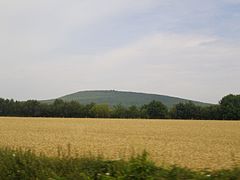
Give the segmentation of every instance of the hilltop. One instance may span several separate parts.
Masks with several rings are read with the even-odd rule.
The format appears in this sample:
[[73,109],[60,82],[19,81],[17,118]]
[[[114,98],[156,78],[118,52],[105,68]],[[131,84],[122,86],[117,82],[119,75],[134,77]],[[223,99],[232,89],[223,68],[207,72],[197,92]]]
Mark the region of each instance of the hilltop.
[[[96,91],[81,91],[71,94],[67,95],[57,98],[57,99],[61,99],[68,102],[71,101],[76,101],[82,104],[88,104],[93,102],[97,104],[108,104],[112,106],[120,104],[127,107],[132,105],[141,106],[150,102],[154,100],[159,101],[160,101],[168,107],[172,107],[173,105],[181,102],[185,102],[190,101],[197,105],[206,106],[211,104],[181,98],[162,95],[133,92],[118,91],[112,90],[98,90]],[[47,100],[41,102],[51,103],[56,99],[51,99],[52,100]]]

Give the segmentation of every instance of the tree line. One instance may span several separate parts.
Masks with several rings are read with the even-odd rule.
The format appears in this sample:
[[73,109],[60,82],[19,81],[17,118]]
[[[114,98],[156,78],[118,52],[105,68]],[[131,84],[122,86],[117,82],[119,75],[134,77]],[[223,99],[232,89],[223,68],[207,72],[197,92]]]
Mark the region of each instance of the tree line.
[[75,101],[65,102],[60,99],[55,100],[52,104],[42,103],[35,100],[29,100],[24,102],[5,99],[0,98],[0,116],[11,116],[34,117],[61,117],[84,118],[134,118],[157,119],[194,119],[198,120],[202,119],[207,120],[240,120],[240,95],[233,95],[231,94],[226,96],[221,99],[218,105],[199,106],[191,102],[192,101],[177,104],[169,109],[162,103],[158,101],[153,101],[140,107],[134,106],[126,107],[120,104],[115,106],[111,107],[106,104],[98,104],[92,103],[85,105],[79,103]]

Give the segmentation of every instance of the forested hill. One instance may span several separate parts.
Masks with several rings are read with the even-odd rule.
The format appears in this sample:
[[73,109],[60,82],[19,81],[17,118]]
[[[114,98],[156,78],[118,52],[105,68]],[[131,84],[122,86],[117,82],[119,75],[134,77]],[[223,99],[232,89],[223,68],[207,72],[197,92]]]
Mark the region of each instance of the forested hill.
[[[76,101],[82,104],[96,103],[97,104],[107,104],[111,106],[117,105],[120,104],[127,107],[132,105],[141,106],[150,102],[154,100],[159,101],[160,101],[164,104],[169,108],[176,104],[183,102],[191,101],[191,100],[184,99],[180,98],[161,95],[131,92],[127,92],[110,90],[101,90],[97,91],[82,91],[75,93],[71,94],[58,98],[68,102],[69,101]],[[209,104],[196,101],[192,101],[193,103],[197,105],[205,106],[209,105]],[[47,100],[42,102],[45,102],[50,103],[54,101],[54,99],[52,100]]]

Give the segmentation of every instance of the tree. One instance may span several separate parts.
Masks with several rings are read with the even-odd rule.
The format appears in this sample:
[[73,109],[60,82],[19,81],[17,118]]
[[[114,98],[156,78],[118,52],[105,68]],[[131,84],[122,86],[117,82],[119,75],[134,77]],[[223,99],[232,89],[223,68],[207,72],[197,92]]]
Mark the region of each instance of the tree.
[[94,118],[95,116],[96,115],[92,113],[94,113],[92,110],[92,108],[97,104],[93,103],[91,103],[84,106],[84,114],[83,112],[84,116],[85,117]]
[[135,105],[131,106],[127,109],[127,117],[130,118],[137,118],[141,117],[139,109],[138,110],[137,106],[133,106]]
[[108,105],[104,104],[97,104],[99,105],[94,105],[91,109],[90,111],[92,112],[90,113],[94,115],[94,117],[99,118],[106,118],[110,117],[110,110]]
[[171,113],[171,118],[176,119],[201,119],[200,112],[200,106],[196,106],[195,104],[190,101],[186,103],[180,103],[175,105],[171,110],[170,115]]
[[52,107],[53,105],[52,104],[42,103],[40,105],[41,112],[41,116],[44,117],[54,117],[53,112],[53,108]]
[[35,117],[37,117],[41,115],[41,111],[40,102],[39,102],[35,100],[29,100],[25,102],[22,105],[22,112],[24,116]]
[[65,104],[63,100],[61,99],[56,99],[52,105],[52,113],[54,117],[65,117]]
[[2,116],[6,115],[6,109],[5,111],[6,107],[5,99],[0,98],[0,115]]
[[168,114],[168,110],[166,106],[160,102],[158,101],[153,101],[151,102],[142,108],[142,111],[146,110],[147,117],[151,119],[162,119],[167,118]]
[[82,107],[79,103],[75,101],[70,101],[72,102],[65,102],[65,106],[64,109],[65,107],[64,114],[65,112],[64,116],[67,117],[83,117],[83,109]]
[[210,105],[212,106],[201,107],[200,111],[200,115],[201,119],[208,120],[218,120],[222,118],[221,115],[220,106],[218,105]]
[[112,113],[111,117],[112,116],[114,118],[126,118],[127,116],[127,107],[126,109],[123,105],[120,104],[113,106]]
[[222,98],[222,100],[220,102],[220,107],[221,111],[222,119],[231,120],[240,120],[240,95],[235,95],[231,94]]

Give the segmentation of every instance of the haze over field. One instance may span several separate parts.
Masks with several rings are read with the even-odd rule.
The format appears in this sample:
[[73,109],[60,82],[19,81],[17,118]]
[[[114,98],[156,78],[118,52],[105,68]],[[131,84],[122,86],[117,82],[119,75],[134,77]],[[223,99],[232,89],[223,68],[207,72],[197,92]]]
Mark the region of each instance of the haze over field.
[[185,0],[181,1],[175,0],[101,0],[84,0],[78,1],[48,0],[36,1],[24,0],[20,1],[14,0],[0,0],[0,7],[0,80],[1,84],[0,97],[22,100],[31,99],[48,99],[83,90],[110,89],[152,93],[169,95],[206,102],[215,103],[225,95],[231,93],[239,93],[240,85],[239,81],[240,73],[240,0],[215,0],[207,1]]

